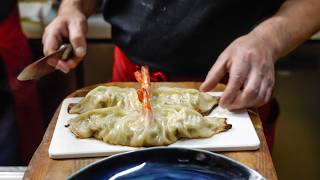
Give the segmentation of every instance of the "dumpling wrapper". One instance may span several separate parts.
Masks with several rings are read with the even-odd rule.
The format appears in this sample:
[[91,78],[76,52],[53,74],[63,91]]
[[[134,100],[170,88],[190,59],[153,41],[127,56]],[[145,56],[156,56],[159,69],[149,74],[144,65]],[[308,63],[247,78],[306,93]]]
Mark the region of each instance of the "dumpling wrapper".
[[116,106],[130,110],[141,109],[141,104],[138,99],[136,91],[136,89],[132,88],[122,88],[114,86],[108,86],[110,87],[103,86],[99,86],[89,92],[80,102],[75,105],[74,105],[69,109],[69,113],[74,114],[79,114],[95,109],[110,107]]
[[[90,110],[96,109],[116,106],[124,108],[128,110],[132,110],[141,109],[141,104],[136,93],[136,89],[132,88],[122,88],[113,86],[107,87],[103,86],[99,86],[91,91],[77,104],[70,108],[69,113],[73,114],[78,113],[78,114],[86,112]],[[158,106],[167,105],[183,105],[181,106],[192,108],[202,113],[210,111],[214,106],[218,104],[218,97],[214,97],[195,89],[180,88],[166,87],[159,87],[157,88],[153,88],[151,103]]]
[[192,108],[197,111],[204,113],[210,111],[214,106],[218,104],[218,97],[214,97],[206,93],[200,92],[199,90],[195,89],[184,88],[164,87],[153,88],[152,100],[151,101],[153,105],[181,105],[185,107]]
[[136,111],[129,111],[119,107],[104,108],[92,110],[80,115],[73,119],[69,120],[69,129],[79,138],[85,138],[94,137],[108,143],[112,144],[137,147],[156,146],[168,145],[173,143],[182,138],[205,138],[227,130],[231,128],[231,125],[227,124],[225,118],[203,117],[201,114],[194,110],[183,106],[171,105],[166,105],[162,106],[157,106],[153,108],[154,119],[147,121],[143,121],[141,117],[141,113]]

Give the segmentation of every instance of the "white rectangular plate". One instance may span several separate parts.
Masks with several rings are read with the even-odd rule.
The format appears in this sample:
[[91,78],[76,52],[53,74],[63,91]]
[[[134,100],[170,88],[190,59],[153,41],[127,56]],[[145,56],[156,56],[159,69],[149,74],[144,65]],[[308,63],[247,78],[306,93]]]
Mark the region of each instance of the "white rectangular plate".
[[[204,149],[212,151],[230,151],[251,150],[255,150],[259,148],[260,142],[250,118],[247,111],[243,110],[238,112],[230,112],[224,109],[218,107],[208,116],[223,117],[227,118],[228,124],[232,124],[232,128],[225,132],[213,136],[209,138],[184,140],[180,140],[173,144],[168,146],[176,147],[195,148]],[[69,119],[78,116],[67,113],[69,103],[77,103],[83,98],[68,98],[63,101],[54,132],[49,149],[49,156],[55,159],[85,157],[107,156],[118,153],[139,149],[134,147],[120,146],[108,144],[92,138],[88,139],[79,139],[74,136],[69,129],[65,127]],[[221,92],[211,92],[208,94],[215,96],[221,96]]]

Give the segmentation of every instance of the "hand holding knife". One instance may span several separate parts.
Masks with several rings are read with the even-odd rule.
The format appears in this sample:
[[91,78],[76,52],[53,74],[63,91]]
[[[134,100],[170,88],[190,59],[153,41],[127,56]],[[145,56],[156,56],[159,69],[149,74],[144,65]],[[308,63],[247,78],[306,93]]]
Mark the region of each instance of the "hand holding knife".
[[69,44],[62,44],[58,50],[40,59],[29,65],[21,72],[17,78],[18,80],[23,81],[38,79],[41,77],[46,75],[56,70],[54,67],[57,65],[59,59],[62,60],[67,60],[73,56],[73,49],[71,45]]

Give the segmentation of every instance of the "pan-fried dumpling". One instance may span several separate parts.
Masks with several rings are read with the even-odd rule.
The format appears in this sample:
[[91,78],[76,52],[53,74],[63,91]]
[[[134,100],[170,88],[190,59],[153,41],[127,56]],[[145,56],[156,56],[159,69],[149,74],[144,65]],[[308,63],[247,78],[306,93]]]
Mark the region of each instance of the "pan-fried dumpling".
[[90,92],[80,103],[70,109],[70,113],[83,113],[68,122],[70,131],[75,134],[78,138],[85,138],[94,137],[110,144],[122,145],[138,147],[145,146],[159,146],[171,144],[182,138],[204,138],[209,137],[217,133],[225,131],[231,128],[231,125],[227,124],[224,118],[205,117],[200,113],[210,111],[217,102],[218,99],[194,89],[173,88],[167,87],[151,88],[149,71],[147,66],[142,66],[140,71],[135,71],[135,76],[141,87],[136,90],[132,88],[106,87],[99,87]]
[[[128,109],[138,109],[141,107],[136,93],[136,89],[132,88],[123,88],[111,86],[110,87],[100,86],[91,91],[77,104],[70,108],[69,113],[73,114],[78,113],[83,113],[90,110],[109,107],[116,106],[122,107]],[[153,88],[151,103],[157,105],[181,105],[187,107],[192,108],[202,113],[210,111],[214,106],[218,104],[218,98],[214,97],[195,89],[180,88],[164,87]]]
[[153,118],[147,121],[143,120],[140,112],[124,110],[123,108],[116,107],[97,109],[86,112],[69,121],[69,129],[79,138],[85,138],[94,137],[108,143],[113,144],[138,147],[145,146],[158,146],[171,144],[182,138],[202,138],[209,137],[215,134],[229,129],[230,127],[224,118],[204,117],[201,114],[194,110],[183,106],[171,105],[153,107]]
[[214,106],[218,104],[218,98],[199,91],[200,90],[184,88],[162,87],[157,88],[153,89],[153,95],[151,100],[152,104],[163,105],[181,105],[187,107],[192,108],[202,113],[210,111]]
[[103,86],[99,86],[89,92],[79,103],[75,105],[70,108],[69,113],[74,114],[78,114],[86,112],[93,109],[97,109],[101,108],[117,106],[127,109],[141,109],[141,105],[139,101],[137,96],[136,89],[132,88],[122,88],[114,86],[107,87]]

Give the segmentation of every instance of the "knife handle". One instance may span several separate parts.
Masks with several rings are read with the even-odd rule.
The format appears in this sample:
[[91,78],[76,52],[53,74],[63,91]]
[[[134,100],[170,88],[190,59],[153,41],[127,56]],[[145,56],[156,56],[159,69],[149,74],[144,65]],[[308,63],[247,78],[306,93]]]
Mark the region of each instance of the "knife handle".
[[73,49],[71,44],[62,44],[59,49],[61,52],[61,59],[64,60],[64,61],[69,59],[73,57],[74,53],[73,54]]

